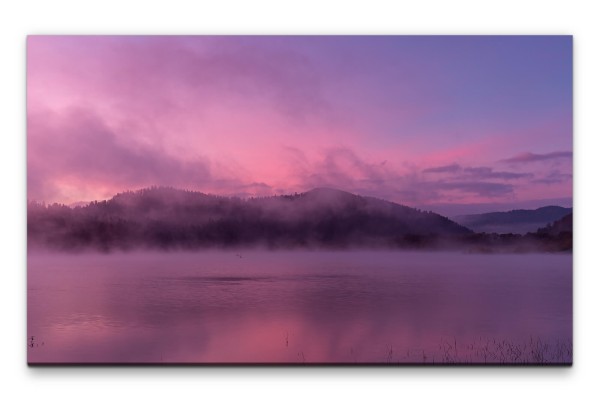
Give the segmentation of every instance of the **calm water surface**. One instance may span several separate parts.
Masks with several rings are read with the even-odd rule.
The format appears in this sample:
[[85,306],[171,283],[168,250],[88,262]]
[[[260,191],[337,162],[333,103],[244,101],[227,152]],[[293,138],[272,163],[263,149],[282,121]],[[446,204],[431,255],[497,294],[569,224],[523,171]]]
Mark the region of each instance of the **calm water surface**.
[[572,359],[572,255],[541,254],[519,255],[493,255],[446,253],[369,252],[233,252],[93,254],[28,254],[28,359],[30,363],[66,362],[71,363],[209,363],[213,362],[354,363],[459,363],[478,362],[507,363],[569,363]]

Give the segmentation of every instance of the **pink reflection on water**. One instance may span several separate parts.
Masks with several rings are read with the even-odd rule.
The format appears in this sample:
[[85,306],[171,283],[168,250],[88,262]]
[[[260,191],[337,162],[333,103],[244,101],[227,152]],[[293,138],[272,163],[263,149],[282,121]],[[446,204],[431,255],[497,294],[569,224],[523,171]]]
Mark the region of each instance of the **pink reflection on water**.
[[28,335],[35,337],[27,355],[30,363],[422,363],[507,362],[512,363],[569,362],[572,324],[571,259],[569,255],[478,255],[377,252],[259,252],[245,253],[243,261],[225,252],[191,254],[29,255],[28,286]]

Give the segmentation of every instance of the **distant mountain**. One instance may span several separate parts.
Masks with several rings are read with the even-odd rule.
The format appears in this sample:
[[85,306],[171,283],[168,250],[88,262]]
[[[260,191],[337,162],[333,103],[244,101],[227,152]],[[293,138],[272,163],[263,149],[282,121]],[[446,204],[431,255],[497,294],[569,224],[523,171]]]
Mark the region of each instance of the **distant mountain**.
[[470,230],[438,214],[426,212],[384,200],[356,195],[335,189],[319,188],[303,193],[291,195],[245,199],[224,197],[163,187],[153,187],[145,189],[117,194],[110,200],[90,203],[82,207],[70,207],[56,204],[48,206],[36,203],[28,204],[28,239],[31,247],[41,246],[63,249],[130,249],[140,247],[181,248],[226,247],[263,245],[271,247],[404,247],[413,248],[435,246],[438,241],[472,234]]
[[560,219],[572,212],[572,208],[566,208],[558,206],[548,206],[532,210],[514,210],[506,212],[498,212],[457,216],[453,218],[454,221],[476,232],[480,232],[504,234],[512,233],[515,234],[525,234],[531,232],[535,232],[539,229]]
[[456,216],[500,212],[505,212],[513,210],[532,210],[549,205],[553,205],[571,209],[573,201],[571,197],[556,198],[538,199],[523,201],[513,201],[509,203],[499,202],[467,203],[429,203],[412,206],[424,210],[429,210],[442,215],[452,218]]

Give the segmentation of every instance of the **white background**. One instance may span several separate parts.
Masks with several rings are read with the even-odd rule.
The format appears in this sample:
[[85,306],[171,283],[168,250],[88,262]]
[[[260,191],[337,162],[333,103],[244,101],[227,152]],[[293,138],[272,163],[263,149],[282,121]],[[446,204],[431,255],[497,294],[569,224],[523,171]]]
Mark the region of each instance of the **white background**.
[[[2,262],[0,266],[0,397],[7,399],[105,400],[109,397],[116,399],[222,399],[226,398],[295,399],[317,398],[352,399],[440,398],[445,400],[566,399],[600,399],[600,361],[599,304],[600,266],[597,255],[600,226],[598,219],[598,142],[600,114],[600,53],[599,12],[593,8],[594,1],[461,0],[365,1],[284,0],[144,1],[105,0],[82,1],[52,0],[48,1],[8,0],[0,3],[0,153],[2,188],[0,212]],[[109,34],[510,34],[574,34],[575,94],[575,289],[575,354],[573,368],[295,368],[111,367],[27,368],[26,363],[26,226],[25,39],[28,34]]]

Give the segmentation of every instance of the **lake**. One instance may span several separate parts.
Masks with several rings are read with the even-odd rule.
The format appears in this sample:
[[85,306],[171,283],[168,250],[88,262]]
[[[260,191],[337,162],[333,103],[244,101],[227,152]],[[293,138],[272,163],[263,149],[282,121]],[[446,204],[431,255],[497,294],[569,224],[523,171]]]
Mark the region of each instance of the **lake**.
[[572,363],[572,254],[479,254],[378,251],[209,251],[205,252],[162,252],[95,254],[32,253],[28,254],[27,341],[29,363],[426,363]]

